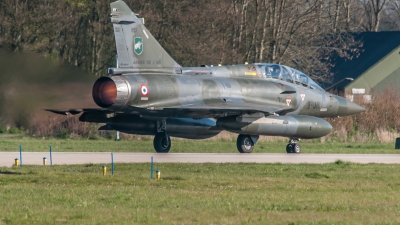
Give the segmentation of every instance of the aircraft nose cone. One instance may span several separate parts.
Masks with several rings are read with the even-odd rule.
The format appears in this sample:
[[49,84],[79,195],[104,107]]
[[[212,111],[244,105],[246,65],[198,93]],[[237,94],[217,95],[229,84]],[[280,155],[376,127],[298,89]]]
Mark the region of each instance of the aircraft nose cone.
[[347,113],[345,114],[350,115],[351,115],[363,112],[365,111],[365,108],[357,104],[356,104],[353,102],[347,100]]

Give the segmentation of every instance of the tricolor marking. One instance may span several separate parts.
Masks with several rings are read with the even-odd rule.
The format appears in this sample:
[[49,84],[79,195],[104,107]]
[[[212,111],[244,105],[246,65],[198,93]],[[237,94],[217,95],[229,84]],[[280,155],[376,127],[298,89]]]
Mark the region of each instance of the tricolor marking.
[[148,97],[149,93],[149,89],[146,84],[142,84],[141,83],[140,90],[142,97]]

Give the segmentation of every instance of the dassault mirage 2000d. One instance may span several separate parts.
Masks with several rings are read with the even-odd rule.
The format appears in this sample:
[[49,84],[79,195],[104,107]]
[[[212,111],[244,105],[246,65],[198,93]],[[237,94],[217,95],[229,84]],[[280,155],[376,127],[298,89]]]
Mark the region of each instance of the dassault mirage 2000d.
[[281,136],[291,139],[285,150],[289,153],[300,153],[300,147],[296,142],[302,138],[307,139],[323,137],[332,131],[332,126],[322,117],[334,117],[351,115],[364,111],[364,108],[341,97],[326,92],[305,74],[297,70],[283,65],[263,63],[209,67],[181,67],[160,45],[144,25],[143,20],[130,10],[124,1],[111,2],[111,22],[113,26],[118,57],[118,68],[108,68],[108,76],[99,78],[94,84],[92,92],[94,102],[102,108],[59,110],[48,110],[60,114],[74,114],[83,113],[79,119],[84,122],[106,123],[99,130],[116,130],[130,134],[155,135],[153,143],[156,152],[164,153],[169,152],[171,145],[170,136],[193,139],[202,139],[212,137],[224,130],[239,134],[237,140],[237,150],[242,153],[251,153],[260,135]]

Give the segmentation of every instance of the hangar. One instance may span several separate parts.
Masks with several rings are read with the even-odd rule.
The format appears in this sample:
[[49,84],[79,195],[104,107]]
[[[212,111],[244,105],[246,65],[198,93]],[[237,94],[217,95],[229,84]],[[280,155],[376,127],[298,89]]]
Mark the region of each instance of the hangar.
[[355,34],[354,35],[355,40],[361,43],[360,53],[358,57],[355,57],[351,60],[337,57],[333,58],[332,62],[334,66],[331,71],[332,71],[334,75],[333,84],[347,77],[353,78],[354,82],[345,82],[337,86],[337,91],[344,94],[351,100],[358,96],[363,98],[366,101],[370,101],[371,97],[371,92],[375,91],[379,92],[390,86],[395,88],[400,86],[400,31],[387,31],[383,32],[363,32]]

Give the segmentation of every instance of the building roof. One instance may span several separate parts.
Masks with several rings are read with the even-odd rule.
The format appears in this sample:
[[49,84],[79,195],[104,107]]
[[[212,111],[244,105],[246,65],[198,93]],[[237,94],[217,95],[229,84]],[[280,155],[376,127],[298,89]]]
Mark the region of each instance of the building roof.
[[[360,48],[360,53],[358,57],[355,57],[351,60],[339,57],[340,56],[334,57],[331,62],[335,65],[331,70],[333,72],[334,76],[332,83],[333,84],[347,77],[350,77],[355,79],[357,78],[381,60],[387,55],[400,46],[400,31],[385,31],[383,32],[365,32],[357,33],[353,34],[355,41],[360,41],[362,44]],[[343,89],[350,83],[344,82],[338,86],[339,89]]]

